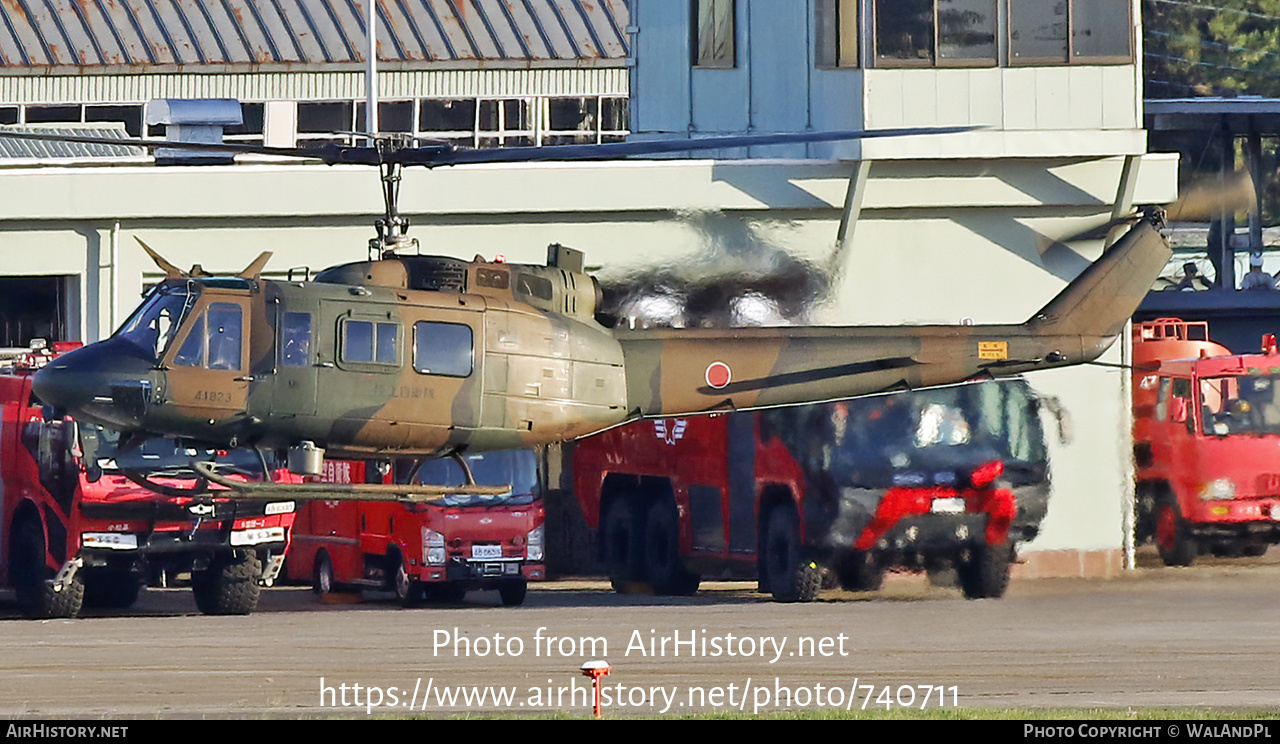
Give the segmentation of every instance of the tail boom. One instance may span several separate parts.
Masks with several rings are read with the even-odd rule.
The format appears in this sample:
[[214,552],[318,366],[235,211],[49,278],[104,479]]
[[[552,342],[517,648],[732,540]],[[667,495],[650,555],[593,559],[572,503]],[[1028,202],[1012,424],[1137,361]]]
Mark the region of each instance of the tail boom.
[[900,389],[941,385],[1090,362],[1102,354],[1114,340],[1172,254],[1154,225],[1144,219],[1027,322],[1018,325],[802,327],[620,331],[616,334],[626,359],[629,410],[635,415],[657,416],[766,407],[846,398]]

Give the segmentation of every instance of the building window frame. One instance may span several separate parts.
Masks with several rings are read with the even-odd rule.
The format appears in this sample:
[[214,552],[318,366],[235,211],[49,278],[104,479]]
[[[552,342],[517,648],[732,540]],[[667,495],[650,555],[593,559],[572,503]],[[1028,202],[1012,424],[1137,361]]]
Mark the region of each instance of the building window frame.
[[[1065,15],[1065,46],[1063,56],[1018,56],[1015,50],[1016,43],[1015,36],[1018,31],[1015,26],[1017,10],[1015,0],[1002,0],[1006,5],[1005,41],[1007,45],[1008,67],[1103,65],[1130,64],[1134,63],[1135,47],[1132,4],[1126,0],[1060,0],[1067,8]],[[1076,36],[1080,23],[1078,11],[1087,6],[1110,1],[1124,8],[1124,26],[1126,30],[1127,54],[1113,55],[1082,56],[1078,52]]]
[[815,33],[814,38],[815,66],[822,69],[856,68],[861,66],[860,54],[861,14],[862,0],[816,0],[814,8]]
[[731,69],[736,67],[736,0],[691,0],[691,54],[693,67],[700,69]]
[[940,50],[943,45],[941,15],[946,9],[940,7],[944,0],[928,0],[931,6],[931,33],[928,57],[903,57],[881,56],[880,10],[883,5],[891,4],[900,8],[900,0],[872,0],[869,4],[871,18],[867,22],[867,31],[871,47],[872,64],[878,68],[986,68],[997,67],[999,63],[1000,6],[1008,4],[1009,0],[975,0],[989,4],[989,20],[986,26],[992,34],[991,51],[990,56],[956,57],[943,56]]

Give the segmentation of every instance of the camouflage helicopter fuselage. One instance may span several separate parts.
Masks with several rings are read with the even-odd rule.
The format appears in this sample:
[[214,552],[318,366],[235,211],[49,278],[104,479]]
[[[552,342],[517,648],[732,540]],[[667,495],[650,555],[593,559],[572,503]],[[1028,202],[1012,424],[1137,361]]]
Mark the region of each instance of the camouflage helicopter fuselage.
[[629,330],[605,328],[595,320],[599,284],[576,266],[507,264],[424,256],[399,256],[332,267],[308,282],[269,281],[255,277],[168,277],[114,336],[58,358],[35,378],[37,393],[48,403],[79,417],[127,432],[174,435],[211,443],[287,447],[309,440],[340,456],[439,455],[461,450],[498,449],[574,439],[634,418],[811,402],[1075,364],[1095,359],[1113,341],[1171,255],[1151,223],[1143,220],[1030,320],[1018,325],[809,327]]

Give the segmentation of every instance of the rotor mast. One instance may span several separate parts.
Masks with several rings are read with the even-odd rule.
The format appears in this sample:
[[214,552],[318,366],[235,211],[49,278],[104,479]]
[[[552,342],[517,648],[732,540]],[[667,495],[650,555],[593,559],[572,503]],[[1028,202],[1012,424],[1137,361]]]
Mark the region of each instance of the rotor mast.
[[398,200],[401,177],[402,164],[395,159],[394,152],[412,145],[411,139],[393,136],[383,137],[380,132],[378,112],[377,44],[376,35],[377,13],[377,0],[366,0],[366,69],[365,73],[366,91],[365,111],[366,115],[366,143],[377,151],[384,203],[384,217],[375,222],[377,237],[370,239],[369,250],[371,258],[381,258],[394,254],[398,249],[411,246],[414,242],[406,236],[409,224],[407,219],[401,217],[398,212]]
[[406,237],[409,226],[409,220],[398,213],[398,198],[401,180],[402,164],[393,157],[387,157],[393,152],[407,146],[393,137],[379,136],[374,143],[378,151],[384,204],[384,216],[375,222],[376,237],[370,239],[369,248],[370,256],[378,258],[388,257],[403,248],[416,247],[416,240]]

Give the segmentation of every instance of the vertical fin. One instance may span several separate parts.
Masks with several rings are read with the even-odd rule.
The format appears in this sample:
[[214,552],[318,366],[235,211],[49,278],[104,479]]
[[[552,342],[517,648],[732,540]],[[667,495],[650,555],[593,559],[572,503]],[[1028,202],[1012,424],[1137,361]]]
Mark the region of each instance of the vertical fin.
[[1149,291],[1155,279],[1171,257],[1172,251],[1157,229],[1156,218],[1143,218],[1026,323],[1040,332],[1062,335],[1113,336],[1119,333]]

